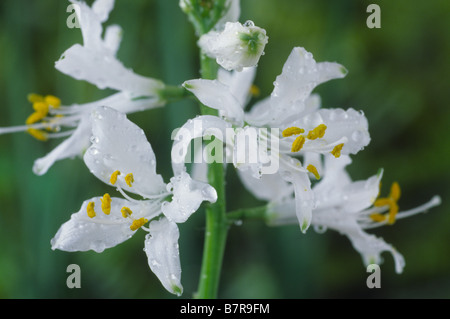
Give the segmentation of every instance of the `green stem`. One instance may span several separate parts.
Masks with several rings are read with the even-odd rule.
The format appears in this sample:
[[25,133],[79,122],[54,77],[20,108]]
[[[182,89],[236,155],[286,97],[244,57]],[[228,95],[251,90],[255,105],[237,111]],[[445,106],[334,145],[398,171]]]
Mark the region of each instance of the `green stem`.
[[[208,183],[215,188],[218,196],[217,202],[206,205],[206,225],[204,249],[199,285],[196,298],[203,299],[210,299],[217,298],[218,289],[223,258],[229,224],[227,220],[226,212],[225,191],[225,180],[223,163],[211,163],[208,167]],[[212,79],[216,78],[218,67],[214,60],[208,58],[203,54],[201,54],[201,77],[207,79]],[[204,115],[217,115],[217,111],[201,104],[201,113]]]
[[267,218],[267,205],[262,205],[264,206],[260,206],[251,208],[244,209],[240,209],[233,211],[232,211],[227,214],[227,218],[230,224],[236,222],[244,220],[255,219],[261,220],[265,221]]

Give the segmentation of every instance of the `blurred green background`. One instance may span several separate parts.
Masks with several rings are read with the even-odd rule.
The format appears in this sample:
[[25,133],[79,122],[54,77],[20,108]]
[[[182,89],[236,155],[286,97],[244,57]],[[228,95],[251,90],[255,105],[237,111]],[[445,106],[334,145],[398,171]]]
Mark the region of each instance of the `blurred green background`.
[[[326,83],[318,88],[324,106],[362,109],[368,118],[372,141],[368,147],[357,155],[349,169],[354,179],[368,178],[384,167],[383,194],[387,194],[392,181],[398,181],[402,187],[401,209],[410,209],[427,201],[435,194],[442,196],[443,204],[429,212],[371,231],[394,245],[406,258],[406,266],[403,275],[395,274],[393,260],[387,252],[381,270],[381,289],[367,289],[366,284],[367,273],[359,255],[344,236],[332,231],[318,234],[311,230],[303,236],[297,226],[270,228],[260,221],[247,221],[230,229],[225,255],[219,297],[224,298],[450,298],[450,240],[449,189],[450,114],[449,109],[450,1],[375,1],[381,8],[381,29],[370,29],[366,27],[367,7],[372,1],[242,0],[241,22],[252,20],[267,31],[269,41],[259,65],[256,81],[263,98],[272,92],[273,84],[293,46],[302,46],[314,54],[316,61],[338,61],[350,71],[346,78]],[[143,249],[144,232],[140,231],[130,240],[101,254],[92,252],[72,253],[50,250],[50,241],[62,223],[78,210],[83,200],[112,190],[90,174],[81,159],[58,161],[45,176],[35,176],[31,170],[33,161],[53,149],[60,141],[40,142],[25,134],[0,135],[0,298],[175,298],[165,291],[149,269]],[[66,27],[68,1],[51,1],[1,0],[0,5],[0,126],[21,125],[31,112],[31,106],[26,99],[27,93],[53,94],[61,98],[64,105],[93,101],[112,93],[63,75],[54,69],[54,62],[71,45],[82,41],[80,31]],[[169,84],[177,85],[188,79],[197,78],[199,69],[195,33],[178,6],[178,0],[118,0],[108,22],[121,25],[125,33],[118,55],[125,65],[140,74],[162,79]],[[197,105],[190,100],[171,104],[163,108],[128,116],[145,130],[158,158],[158,170],[167,182],[171,175],[170,160],[170,132],[197,113]],[[197,287],[203,243],[204,213],[201,209],[185,224],[180,225],[183,298],[191,298]],[[227,175],[228,205],[230,210],[260,204],[241,187],[231,168]],[[81,267],[81,289],[67,289],[67,266],[73,262]]]

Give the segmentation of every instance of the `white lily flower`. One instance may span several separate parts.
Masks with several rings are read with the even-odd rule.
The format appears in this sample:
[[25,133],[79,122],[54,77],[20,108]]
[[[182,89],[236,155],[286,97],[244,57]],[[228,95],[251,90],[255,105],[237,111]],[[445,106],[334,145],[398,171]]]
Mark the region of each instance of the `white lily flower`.
[[[193,93],[205,105],[218,110],[221,117],[234,126],[243,127],[281,129],[283,138],[279,144],[279,154],[271,154],[271,160],[279,161],[279,169],[276,176],[269,178],[273,181],[278,178],[277,185],[282,185],[286,182],[293,184],[297,206],[297,214],[302,232],[307,230],[311,222],[314,205],[314,195],[311,189],[310,175],[320,179],[321,169],[318,163],[321,154],[331,153],[336,157],[347,154],[355,154],[370,143],[368,123],[363,113],[351,109],[320,109],[320,100],[317,95],[311,93],[316,86],[331,79],[344,77],[347,71],[340,64],[327,62],[316,63],[311,54],[302,48],[294,48],[285,63],[282,72],[275,81],[275,87],[270,97],[266,98],[254,105],[249,113],[244,112],[255,70],[254,68],[244,69],[241,73],[225,76],[220,71],[217,80],[207,80],[201,79],[185,81],[184,87]],[[244,183],[252,191],[251,178],[262,178],[262,161],[245,165],[237,166]],[[258,139],[259,143],[269,144],[271,139],[281,137],[259,134]],[[303,156],[303,162],[298,161],[297,156]],[[285,193],[280,191],[280,196]]]
[[83,46],[76,44],[69,48],[54,65],[58,70],[79,80],[86,80],[101,89],[110,88],[120,91],[110,96],[90,103],[62,106],[60,99],[52,95],[42,96],[35,94],[29,94],[29,100],[33,106],[33,113],[26,119],[26,125],[0,128],[0,134],[26,131],[39,140],[44,141],[53,138],[69,137],[45,156],[36,160],[33,166],[33,172],[38,175],[45,174],[55,161],[82,155],[89,146],[90,127],[89,114],[95,107],[106,105],[125,113],[129,113],[159,107],[167,102],[159,95],[159,91],[165,87],[161,81],[141,76],[124,67],[120,61],[115,56],[121,40],[121,30],[119,26],[115,25],[106,28],[104,38],[102,38],[102,23],[106,21],[114,4],[114,0],[96,0],[90,8],[85,2],[71,1],[76,7],[84,42]]
[[[433,197],[429,202],[408,211],[398,212],[398,201],[400,197],[400,189],[397,183],[392,184],[390,195],[384,198],[379,198],[380,183],[382,176],[382,171],[366,180],[352,182],[345,168],[351,161],[349,157],[344,155],[337,160],[330,155],[325,157],[325,174],[323,179],[312,188],[315,194],[315,207],[312,213],[312,224],[317,231],[323,232],[327,229],[333,229],[348,237],[354,247],[361,255],[365,265],[382,263],[381,254],[386,251],[391,253],[394,259],[396,272],[401,273],[405,265],[404,257],[391,245],[386,243],[383,239],[365,232],[365,230],[388,224],[393,224],[396,220],[420,213],[440,204],[441,200],[438,196]],[[269,204],[268,216],[271,224],[277,225],[297,222],[294,198],[287,198],[280,200],[275,200]]]
[[[145,240],[145,249],[150,267],[168,291],[179,295],[183,292],[180,281],[181,275],[178,246],[178,228],[176,224],[186,221],[199,207],[203,201],[215,202],[218,198],[215,190],[208,184],[193,180],[185,171],[178,171],[167,186],[163,181],[162,177],[156,173],[156,161],[154,153],[142,130],[126,118],[125,114],[108,107],[98,107],[93,110],[90,118],[92,130],[92,144],[84,155],[84,160],[91,172],[102,181],[115,187],[124,198],[111,198],[109,194],[87,200],[82,205],[80,210],[72,215],[70,220],[63,224],[51,241],[52,249],[59,249],[65,251],[80,251],[93,250],[99,253],[130,238],[140,227],[149,232]],[[142,199],[133,198],[127,192],[144,198]],[[149,229],[143,226],[150,221]],[[167,201],[167,196],[172,196],[171,201]]]
[[227,22],[223,30],[218,31],[213,30],[201,36],[198,42],[199,46],[206,55],[215,59],[217,63],[225,69],[230,71],[232,70],[241,71],[245,67],[251,67],[256,66],[263,52],[268,40],[265,30],[254,25],[253,21],[248,21],[243,24],[236,22]]
[[88,81],[101,89],[109,88],[120,91],[127,92],[132,95],[136,96],[145,95],[157,95],[157,90],[161,89],[165,86],[161,81],[136,74],[131,70],[127,68],[115,57],[121,41],[122,30],[117,24],[106,27],[104,39],[102,36],[103,30],[102,25],[107,19],[114,4],[114,0],[96,0],[90,8],[85,2],[72,0],[70,1],[80,9],[76,10],[83,38],[83,45],[75,44],[63,53],[61,57],[55,64],[56,69],[76,79]]

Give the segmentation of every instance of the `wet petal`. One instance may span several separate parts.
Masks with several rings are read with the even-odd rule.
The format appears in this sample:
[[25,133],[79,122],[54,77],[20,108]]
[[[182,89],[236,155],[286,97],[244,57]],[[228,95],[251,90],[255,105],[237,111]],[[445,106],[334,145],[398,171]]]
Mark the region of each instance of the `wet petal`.
[[148,258],[148,262],[151,269],[161,282],[164,287],[170,292],[179,296],[182,294],[183,290],[181,283],[181,267],[180,262],[178,241],[179,237],[179,231],[176,223],[170,221],[165,218],[156,221],[152,221],[149,226],[150,232],[145,239],[145,247],[144,249]]
[[193,140],[197,138],[201,138],[205,136],[214,136],[219,140],[227,144],[227,130],[231,128],[231,124],[215,116],[204,115],[206,116],[200,116],[189,120],[178,130],[173,138],[174,140],[171,153],[172,165],[173,171],[175,176],[186,170],[185,161],[189,161],[192,159],[186,159],[190,149],[190,145]]
[[259,178],[255,178],[251,171],[247,170],[237,170],[239,176],[241,181],[247,190],[252,194],[258,199],[268,201],[277,201],[293,193],[293,188],[291,184],[286,182],[279,174],[264,174]]
[[100,89],[110,88],[121,91],[125,91],[137,94],[146,95],[154,94],[159,89],[163,88],[163,83],[157,80],[139,75],[124,66],[111,52],[109,48],[102,47],[102,49],[94,49],[75,44],[63,53],[62,57],[55,64],[55,68],[61,72],[78,80],[84,80],[95,85]]
[[302,232],[305,233],[309,227],[311,223],[312,217],[312,211],[315,205],[315,200],[313,191],[311,189],[311,183],[307,173],[297,171],[289,170],[285,170],[282,174],[284,179],[292,184],[294,188],[295,200],[295,208],[298,221]]
[[163,203],[162,207],[162,211],[168,219],[177,223],[185,222],[194,212],[196,212],[203,201],[208,201],[212,203],[216,202],[217,198],[217,193],[213,187],[206,183],[194,180],[186,172],[182,172],[171,179],[167,187],[173,194],[172,201]]
[[218,80],[222,83],[229,87],[230,92],[237,100],[239,105],[244,109],[250,97],[251,93],[251,87],[256,74],[256,67],[248,67],[250,68],[245,68],[240,72],[234,71],[230,72],[220,68],[218,72]]
[[[112,198],[110,215],[106,215],[101,208],[101,201],[102,197],[96,197],[83,202],[80,210],[72,215],[70,219],[60,227],[56,235],[51,241],[52,249],[57,249],[70,252],[77,251],[85,251],[92,250],[99,253],[105,249],[113,247],[123,242],[131,237],[135,232],[130,229],[132,220],[123,217],[120,210],[125,206],[130,208],[133,212],[133,216],[137,218],[144,217],[148,219],[155,217],[158,211],[150,202],[143,202],[139,204],[135,204],[121,198]],[[90,202],[94,202],[95,217],[91,218],[87,216],[87,207]]]
[[199,100],[203,104],[214,109],[219,110],[219,114],[238,126],[242,126],[244,116],[243,107],[231,92],[229,87],[223,83],[217,80],[195,79],[197,80],[190,80],[183,83],[183,86],[194,94]]
[[33,172],[38,175],[44,175],[48,170],[56,161],[77,156],[82,156],[83,152],[87,149],[90,143],[89,139],[91,130],[91,126],[89,121],[87,117],[85,117],[80,120],[80,122],[74,133],[68,138],[61,143],[49,153],[45,156],[36,160],[33,166]]
[[[126,115],[108,107],[98,107],[93,111],[91,116],[92,130],[92,145],[86,152],[84,156],[84,161],[93,174],[107,184],[111,184],[110,181],[111,174],[116,171],[121,171],[117,183],[125,190],[139,194],[152,195],[160,194],[165,191],[165,184],[161,176],[156,173],[156,160],[155,155],[150,144],[147,140],[144,131],[127,119]],[[124,177],[131,172],[134,177],[134,182],[131,187],[125,182]]]

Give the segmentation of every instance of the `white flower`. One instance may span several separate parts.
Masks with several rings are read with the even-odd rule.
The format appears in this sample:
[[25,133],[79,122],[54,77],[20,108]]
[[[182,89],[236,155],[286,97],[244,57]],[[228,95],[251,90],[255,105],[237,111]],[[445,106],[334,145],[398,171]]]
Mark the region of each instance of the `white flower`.
[[223,30],[219,31],[213,30],[201,36],[198,42],[199,46],[205,54],[212,58],[215,58],[217,63],[227,70],[232,70],[241,71],[245,67],[249,67],[256,66],[261,56],[268,41],[265,30],[254,25],[253,21],[248,21],[243,24],[236,22],[227,22]]
[[[344,155],[337,160],[330,155],[325,157],[325,174],[323,179],[313,187],[316,205],[312,213],[312,224],[316,230],[322,232],[329,228],[335,230],[348,237],[354,247],[361,255],[365,265],[382,263],[381,253],[387,251],[391,253],[394,259],[396,272],[401,273],[405,264],[403,256],[392,246],[380,238],[364,232],[368,229],[388,224],[393,224],[396,220],[426,211],[432,207],[440,204],[440,199],[437,195],[427,203],[416,208],[402,212],[398,212],[398,201],[400,197],[400,189],[397,183],[393,183],[389,196],[382,198],[378,197],[382,175],[382,171],[366,180],[352,181],[345,169],[351,161],[349,157]],[[281,200],[276,200],[270,203],[268,215],[271,224],[297,223],[295,208],[295,202],[293,198],[286,198]],[[271,200],[269,195],[266,199]],[[262,183],[259,187],[263,187]]]
[[[142,130],[126,118],[125,114],[108,107],[98,107],[93,110],[90,120],[92,128],[92,144],[84,155],[84,160],[91,172],[102,181],[117,188],[124,198],[111,197],[107,194],[84,201],[80,210],[72,215],[70,220],[63,224],[51,242],[52,248],[67,251],[80,251],[93,250],[100,253],[107,248],[113,247],[128,239],[140,228],[149,232],[145,239],[145,249],[150,267],[168,291],[179,295],[183,290],[180,282],[181,274],[178,247],[178,228],[176,224],[186,221],[199,207],[203,201],[215,202],[217,198],[214,188],[205,183],[193,180],[185,171],[178,171],[167,186],[163,181],[162,177],[156,173],[156,161],[154,153]],[[144,199],[133,198],[128,193],[138,195]],[[149,229],[143,226],[150,221]],[[172,196],[171,201],[167,201],[167,196]]]
[[[311,189],[310,174],[318,179],[321,174],[320,155],[330,153],[337,157],[343,154],[355,154],[370,143],[367,120],[363,114],[353,109],[320,109],[320,100],[317,95],[311,95],[312,90],[318,85],[332,79],[345,77],[346,71],[340,64],[327,62],[316,63],[311,54],[302,48],[294,48],[284,65],[282,73],[276,79],[274,89],[270,97],[266,98],[254,105],[250,112],[244,113],[244,107],[249,95],[254,74],[254,68],[245,69],[240,73],[225,76],[220,72],[217,80],[207,80],[201,79],[186,81],[183,85],[204,104],[219,111],[219,115],[234,126],[243,127],[245,122],[256,128],[278,128],[284,133],[279,145],[279,154],[271,154],[271,160],[279,161],[279,170],[277,176],[271,176],[270,180],[277,185],[287,185],[281,189],[277,193],[286,195],[285,189],[290,189],[285,182],[293,184],[297,206],[296,210],[302,232],[307,230],[311,222],[311,213],[314,206],[314,195]],[[262,175],[263,162],[238,166],[241,178],[246,186],[252,191],[253,185],[259,182],[251,179],[270,179]],[[267,144],[273,136],[259,135],[259,141]],[[303,157],[302,163],[297,159],[298,155]]]
[[59,98],[50,95],[44,96],[29,94],[29,100],[33,105],[33,112],[26,121],[26,125],[0,128],[0,134],[25,131],[41,141],[45,141],[51,138],[69,137],[47,155],[36,160],[33,167],[33,173],[40,175],[45,174],[55,161],[82,155],[89,145],[90,128],[89,115],[93,108],[104,105],[114,108],[125,113],[129,113],[157,107],[164,105],[166,101],[158,94],[165,86],[161,81],[141,76],[124,67],[120,61],[115,56],[120,44],[121,36],[120,27],[116,25],[110,26],[106,29],[104,38],[102,38],[102,23],[106,21],[114,3],[112,0],[96,0],[90,8],[85,2],[72,1],[76,6],[84,42],[83,46],[76,44],[69,48],[55,64],[56,69],[76,79],[85,80],[95,85],[100,89],[111,88],[120,91],[110,96],[90,103],[62,106]]
[[75,44],[63,53],[61,57],[55,64],[55,68],[62,72],[76,79],[88,81],[101,89],[109,88],[120,91],[127,92],[134,96],[147,95],[155,95],[164,85],[161,81],[139,75],[127,68],[115,57],[121,41],[122,33],[120,26],[116,25],[111,25],[106,28],[104,37],[102,38],[103,29],[102,25],[107,19],[114,4],[114,0],[96,0],[90,8],[85,2],[71,1],[80,9],[76,11],[78,17],[83,38],[83,45]]

